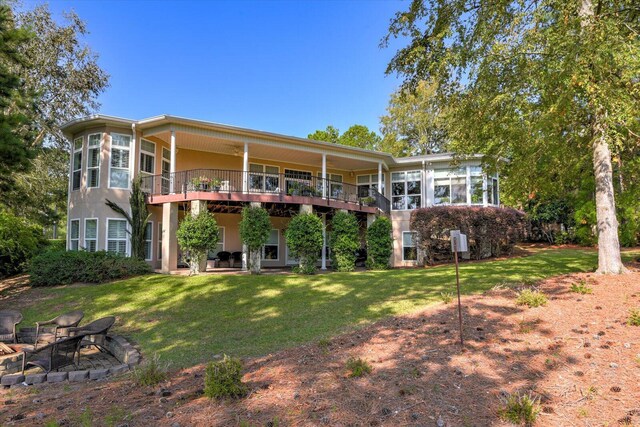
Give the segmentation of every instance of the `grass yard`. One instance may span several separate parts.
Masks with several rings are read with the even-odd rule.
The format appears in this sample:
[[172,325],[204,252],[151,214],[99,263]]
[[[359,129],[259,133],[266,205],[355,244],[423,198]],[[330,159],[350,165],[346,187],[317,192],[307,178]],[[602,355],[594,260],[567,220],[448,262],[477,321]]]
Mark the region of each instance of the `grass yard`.
[[[117,330],[140,344],[146,357],[156,353],[175,367],[190,366],[210,359],[213,355],[225,353],[236,356],[258,356],[287,347],[332,336],[351,327],[387,316],[411,312],[420,307],[441,301],[441,292],[455,292],[454,267],[448,265],[425,269],[394,270],[377,272],[335,273],[305,277],[290,275],[207,275],[198,277],[150,275],[103,285],[83,285],[29,290],[20,297],[18,303],[25,317],[22,327],[71,309],[83,309],[87,320],[112,314],[118,315]],[[596,267],[596,252],[592,250],[566,249],[541,250],[531,256],[494,261],[461,265],[461,283],[464,294],[484,292],[499,283],[535,280],[565,273],[591,271]],[[24,305],[32,298],[30,305]]]

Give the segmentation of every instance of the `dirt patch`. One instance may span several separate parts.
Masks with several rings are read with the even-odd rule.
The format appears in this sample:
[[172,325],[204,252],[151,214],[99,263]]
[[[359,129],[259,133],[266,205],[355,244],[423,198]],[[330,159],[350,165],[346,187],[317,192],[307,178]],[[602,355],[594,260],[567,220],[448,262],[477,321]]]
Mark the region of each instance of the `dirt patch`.
[[[636,263],[631,274],[614,277],[604,277],[591,274],[573,274],[546,280],[536,286],[550,298],[546,306],[532,309],[515,305],[515,290],[510,288],[495,289],[483,295],[463,298],[465,349],[461,351],[458,341],[456,304],[441,304],[412,315],[389,318],[328,341],[294,348],[260,358],[245,360],[246,373],[244,379],[252,390],[247,398],[236,401],[214,402],[202,396],[204,365],[173,373],[168,381],[155,388],[137,388],[127,376],[115,380],[74,385],[15,388],[0,391],[0,424],[39,425],[51,420],[68,421],[68,425],[79,424],[87,407],[95,425],[187,425],[209,426],[243,425],[262,426],[317,425],[348,426],[437,425],[439,419],[449,426],[507,425],[498,418],[502,396],[518,391],[528,391],[540,399],[543,409],[537,425],[551,426],[640,424],[640,327],[627,326],[626,321],[631,308],[640,308],[640,272]],[[374,367],[371,374],[361,378],[349,378],[344,364],[349,357],[361,357]],[[593,293],[582,294],[571,292],[571,285],[584,281]]]

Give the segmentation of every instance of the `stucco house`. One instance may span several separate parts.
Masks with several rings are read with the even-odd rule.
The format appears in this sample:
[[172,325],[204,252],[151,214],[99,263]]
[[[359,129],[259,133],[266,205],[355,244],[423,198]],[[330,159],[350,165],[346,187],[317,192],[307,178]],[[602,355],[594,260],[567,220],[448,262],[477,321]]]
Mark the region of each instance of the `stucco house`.
[[[498,176],[488,176],[481,170],[479,157],[453,167],[451,153],[396,158],[386,153],[191,119],[165,115],[139,120],[133,120],[103,115],[95,115],[69,122],[62,129],[72,143],[69,188],[67,246],[69,250],[105,250],[131,254],[126,221],[104,204],[107,198],[127,208],[131,179],[141,174],[143,186],[149,194],[148,205],[151,217],[147,232],[147,260],[153,267],[168,272],[178,269],[179,255],[176,231],[180,218],[191,209],[207,209],[216,215],[221,238],[217,248],[210,253],[213,259],[219,251],[242,252],[238,225],[242,207],[248,203],[260,204],[270,211],[272,227],[271,236],[263,251],[263,266],[285,266],[297,263],[288,253],[283,232],[292,216],[301,211],[315,212],[328,224],[335,210],[346,210],[357,215],[363,229],[379,215],[387,215],[392,219],[394,244],[392,266],[414,266],[417,257],[408,220],[413,209],[443,204],[491,206],[500,204]],[[322,255],[321,268],[328,266],[327,249]]]

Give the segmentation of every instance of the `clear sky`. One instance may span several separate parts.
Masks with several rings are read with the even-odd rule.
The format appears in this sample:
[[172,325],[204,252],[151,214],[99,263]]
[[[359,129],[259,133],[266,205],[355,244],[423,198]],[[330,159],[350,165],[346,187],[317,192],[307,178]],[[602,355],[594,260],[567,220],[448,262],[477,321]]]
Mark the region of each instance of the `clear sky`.
[[[408,1],[377,0],[329,1],[92,1],[57,1],[49,2],[52,10],[60,20],[62,11],[75,10],[86,23],[90,32],[85,42],[100,56],[99,63],[110,75],[110,86],[100,98],[101,113],[137,119],[163,114],[169,114],[304,137],[316,129],[323,129],[330,123],[343,131],[353,124],[362,124],[379,131],[379,117],[384,114],[390,94],[400,85],[395,76],[384,76],[385,67],[400,43],[386,49],[379,48],[379,41],[385,34],[393,14],[408,7]],[[26,0],[22,5],[28,8],[39,2]]]

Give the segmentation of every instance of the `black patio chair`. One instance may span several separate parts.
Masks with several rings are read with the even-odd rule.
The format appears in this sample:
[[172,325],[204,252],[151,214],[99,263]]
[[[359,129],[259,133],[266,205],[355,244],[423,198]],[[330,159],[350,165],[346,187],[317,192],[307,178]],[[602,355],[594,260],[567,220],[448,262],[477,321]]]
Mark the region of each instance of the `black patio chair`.
[[231,259],[232,257],[231,263],[231,267],[238,268],[238,267],[242,267],[242,252],[238,251],[231,253]]
[[72,327],[77,327],[85,314],[81,311],[72,311],[58,316],[50,320],[38,322],[36,322],[36,336],[34,345],[37,349],[38,344],[41,343],[48,344],[56,341],[62,337],[68,337],[69,335],[68,329]]
[[106,342],[106,337],[108,332],[115,322],[115,316],[108,316],[96,320],[80,327],[69,328],[69,332],[70,336],[83,335],[84,337],[81,343],[81,347],[86,347],[95,346],[101,351],[109,352],[105,344]]
[[221,251],[217,253],[217,256],[219,260],[218,264],[220,268],[224,265],[221,264],[225,263],[227,267],[231,267],[230,261],[231,253],[226,251]]
[[78,369],[77,361],[81,343],[85,336],[84,334],[79,334],[75,336],[63,338],[39,348],[30,349],[26,348],[22,350],[24,355],[23,357],[22,372],[29,366],[35,366],[40,368],[46,373],[71,365]]
[[21,313],[17,311],[13,310],[0,310],[0,342],[11,343],[17,343],[16,325],[22,321],[23,317]]

